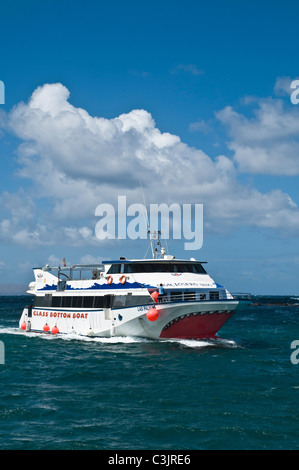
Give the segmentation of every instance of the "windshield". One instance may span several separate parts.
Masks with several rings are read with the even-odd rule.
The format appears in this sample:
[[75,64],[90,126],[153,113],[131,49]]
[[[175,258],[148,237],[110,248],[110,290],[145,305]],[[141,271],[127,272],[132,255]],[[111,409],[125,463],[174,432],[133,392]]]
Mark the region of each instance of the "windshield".
[[149,263],[141,263],[136,263],[114,264],[108,269],[108,274],[133,273],[152,273],[156,272],[179,273],[184,273],[207,274],[203,266],[199,263],[163,263],[159,262]]

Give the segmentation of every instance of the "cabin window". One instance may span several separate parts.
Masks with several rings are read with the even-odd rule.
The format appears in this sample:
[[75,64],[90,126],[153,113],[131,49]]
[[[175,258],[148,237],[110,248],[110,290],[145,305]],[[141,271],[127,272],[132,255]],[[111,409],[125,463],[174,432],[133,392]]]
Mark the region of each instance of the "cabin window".
[[126,296],[124,295],[118,295],[114,297],[113,307],[124,307],[126,302]]
[[125,274],[131,273],[133,272],[132,269],[132,265],[128,264],[124,264],[123,267],[123,271],[121,271]]
[[218,300],[219,298],[219,291],[213,291],[209,293],[210,297],[210,300]]
[[36,296],[34,300],[33,306],[36,307],[51,307],[52,303],[52,295],[47,294],[44,296]]
[[83,298],[82,296],[74,296],[72,302],[72,307],[75,308],[82,308],[82,304]]
[[182,292],[177,291],[174,291],[170,292],[170,297],[172,302],[181,301],[182,299]]
[[113,307],[113,303],[114,299],[115,296],[113,295],[107,294],[109,295],[104,295],[103,299],[104,305],[103,303],[103,308],[111,308]]
[[92,296],[87,296],[83,297],[83,308],[91,308],[93,307],[93,303],[94,297]]
[[126,301],[125,306],[127,307],[140,306],[146,304],[150,304],[152,303],[152,299],[150,296],[138,295],[130,295],[126,297]]
[[110,274],[117,274],[121,273],[121,264],[112,264],[107,273]]
[[184,294],[184,300],[191,301],[192,299],[192,301],[196,300],[196,296],[195,292],[187,291],[185,291]]
[[53,296],[52,299],[52,307],[55,307],[56,308],[61,306],[61,297],[59,296]]
[[96,298],[95,296],[94,308],[103,308],[104,306],[104,297],[102,296],[97,296]]
[[72,297],[68,296],[64,296],[66,297],[62,297],[62,307],[71,307],[72,299]]

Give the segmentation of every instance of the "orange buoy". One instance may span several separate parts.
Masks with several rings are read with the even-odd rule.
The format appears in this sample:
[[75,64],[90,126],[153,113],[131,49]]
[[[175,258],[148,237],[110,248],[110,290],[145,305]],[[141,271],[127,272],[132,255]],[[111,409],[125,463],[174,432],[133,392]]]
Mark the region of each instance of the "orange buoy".
[[111,285],[113,281],[113,278],[110,274],[107,278],[107,281],[108,285]]
[[44,331],[47,332],[51,329],[50,328],[48,324],[46,323],[43,328]]
[[21,329],[26,330],[27,326],[26,322],[24,321],[21,325]]
[[126,280],[127,280],[125,275],[122,275],[119,279],[120,282],[123,286],[126,282]]
[[158,301],[159,293],[158,291],[154,291],[151,295],[151,296],[156,303]]
[[52,332],[55,336],[55,334],[59,333],[59,330],[56,325],[52,328]]
[[154,308],[149,309],[146,315],[148,319],[148,320],[152,321],[156,321],[158,318],[159,314],[157,310],[153,307]]

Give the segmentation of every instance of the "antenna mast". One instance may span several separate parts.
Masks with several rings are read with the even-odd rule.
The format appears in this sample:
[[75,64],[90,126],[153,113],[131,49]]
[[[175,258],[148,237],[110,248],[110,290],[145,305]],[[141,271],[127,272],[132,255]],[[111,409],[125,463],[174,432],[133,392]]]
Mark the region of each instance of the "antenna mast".
[[148,230],[148,234],[150,235],[150,241],[153,259],[157,259],[164,258],[165,252],[165,248],[162,248],[160,238],[161,232],[160,230],[156,231],[154,231]]

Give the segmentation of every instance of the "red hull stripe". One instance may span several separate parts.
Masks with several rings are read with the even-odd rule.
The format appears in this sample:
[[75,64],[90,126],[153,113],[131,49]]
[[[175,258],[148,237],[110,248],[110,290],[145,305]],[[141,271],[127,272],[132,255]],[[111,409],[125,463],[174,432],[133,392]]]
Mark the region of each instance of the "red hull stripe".
[[211,312],[191,314],[181,316],[166,325],[163,329],[160,335],[161,338],[195,339],[213,338],[217,332],[232,315],[233,311],[222,312],[214,311],[216,312]]

